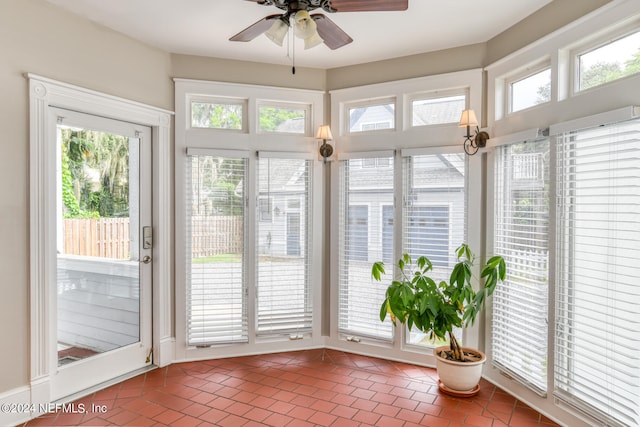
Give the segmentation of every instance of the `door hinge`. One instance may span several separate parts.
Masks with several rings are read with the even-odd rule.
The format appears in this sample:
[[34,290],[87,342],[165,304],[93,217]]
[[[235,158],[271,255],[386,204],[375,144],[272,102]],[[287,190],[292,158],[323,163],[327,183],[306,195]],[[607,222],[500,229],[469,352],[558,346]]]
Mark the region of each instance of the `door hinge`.
[[150,349],[146,358],[145,363],[149,363],[151,362],[151,358],[153,353],[153,348],[150,348]]

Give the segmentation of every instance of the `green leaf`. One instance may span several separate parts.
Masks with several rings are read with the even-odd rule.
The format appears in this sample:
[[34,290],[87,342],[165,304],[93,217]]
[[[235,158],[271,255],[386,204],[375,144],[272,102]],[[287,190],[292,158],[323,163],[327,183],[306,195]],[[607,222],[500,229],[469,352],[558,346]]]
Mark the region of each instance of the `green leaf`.
[[462,269],[462,265],[461,263],[457,263],[454,267],[451,273],[450,278],[450,284],[453,285],[456,283],[458,283],[458,279],[460,274],[460,270]]
[[431,298],[428,302],[429,309],[433,315],[433,316],[437,316],[440,310],[439,304],[438,303],[435,299]]
[[412,261],[411,260],[410,255],[408,253],[404,253],[402,258],[403,262],[407,265],[410,265]]
[[371,274],[373,278],[377,281],[381,281],[381,275],[386,273],[385,272],[384,266],[383,262],[375,262],[372,267],[372,271]]
[[381,322],[385,322],[384,321],[387,315],[388,299],[385,299],[381,306],[379,315],[380,317]]

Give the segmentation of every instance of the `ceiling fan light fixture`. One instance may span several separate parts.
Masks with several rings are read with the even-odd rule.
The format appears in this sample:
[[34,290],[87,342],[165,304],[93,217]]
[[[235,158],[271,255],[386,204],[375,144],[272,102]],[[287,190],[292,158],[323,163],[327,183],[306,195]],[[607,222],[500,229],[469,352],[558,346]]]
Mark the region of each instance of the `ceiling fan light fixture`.
[[301,10],[296,12],[293,17],[294,21],[294,35],[299,38],[303,39],[305,42],[305,49],[311,48],[323,42],[323,40],[319,35],[317,29],[317,25],[314,20],[306,10]]
[[312,48],[324,42],[322,38],[319,35],[317,31],[312,35],[304,39],[304,44],[305,42],[304,49],[308,49]]
[[283,46],[283,42],[286,35],[290,27],[281,19],[276,19],[272,26],[265,33],[266,37],[270,39],[271,41],[279,46]]

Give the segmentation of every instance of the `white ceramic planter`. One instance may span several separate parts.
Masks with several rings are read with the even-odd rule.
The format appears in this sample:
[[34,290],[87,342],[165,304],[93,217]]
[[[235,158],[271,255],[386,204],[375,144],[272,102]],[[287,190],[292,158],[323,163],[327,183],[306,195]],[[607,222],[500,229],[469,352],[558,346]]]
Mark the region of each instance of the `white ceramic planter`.
[[434,354],[436,361],[436,369],[441,382],[447,388],[454,391],[465,392],[471,392],[476,391],[481,377],[483,365],[487,358],[484,353],[476,349],[466,347],[462,347],[462,350],[477,353],[480,357],[479,361],[467,362],[461,362],[444,359],[437,355],[442,351],[450,349],[447,345],[434,349]]

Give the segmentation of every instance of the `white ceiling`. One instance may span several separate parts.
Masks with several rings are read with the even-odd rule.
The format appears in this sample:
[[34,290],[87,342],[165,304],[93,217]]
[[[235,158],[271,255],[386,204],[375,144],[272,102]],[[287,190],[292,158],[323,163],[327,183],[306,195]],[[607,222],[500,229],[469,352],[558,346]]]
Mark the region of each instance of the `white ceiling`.
[[[400,12],[348,12],[329,14],[331,19],[354,39],[353,43],[333,51],[323,44],[305,51],[301,40],[295,40],[295,65],[326,69],[433,51],[487,41],[553,0],[409,0],[409,10]],[[282,12],[277,7],[260,5],[252,1],[236,0],[46,0],[53,4],[150,45],[172,53],[186,54],[290,65],[292,60],[287,56],[287,43],[281,48],[262,35],[250,42],[229,42],[229,38],[265,16]],[[314,13],[327,13],[318,8]]]

